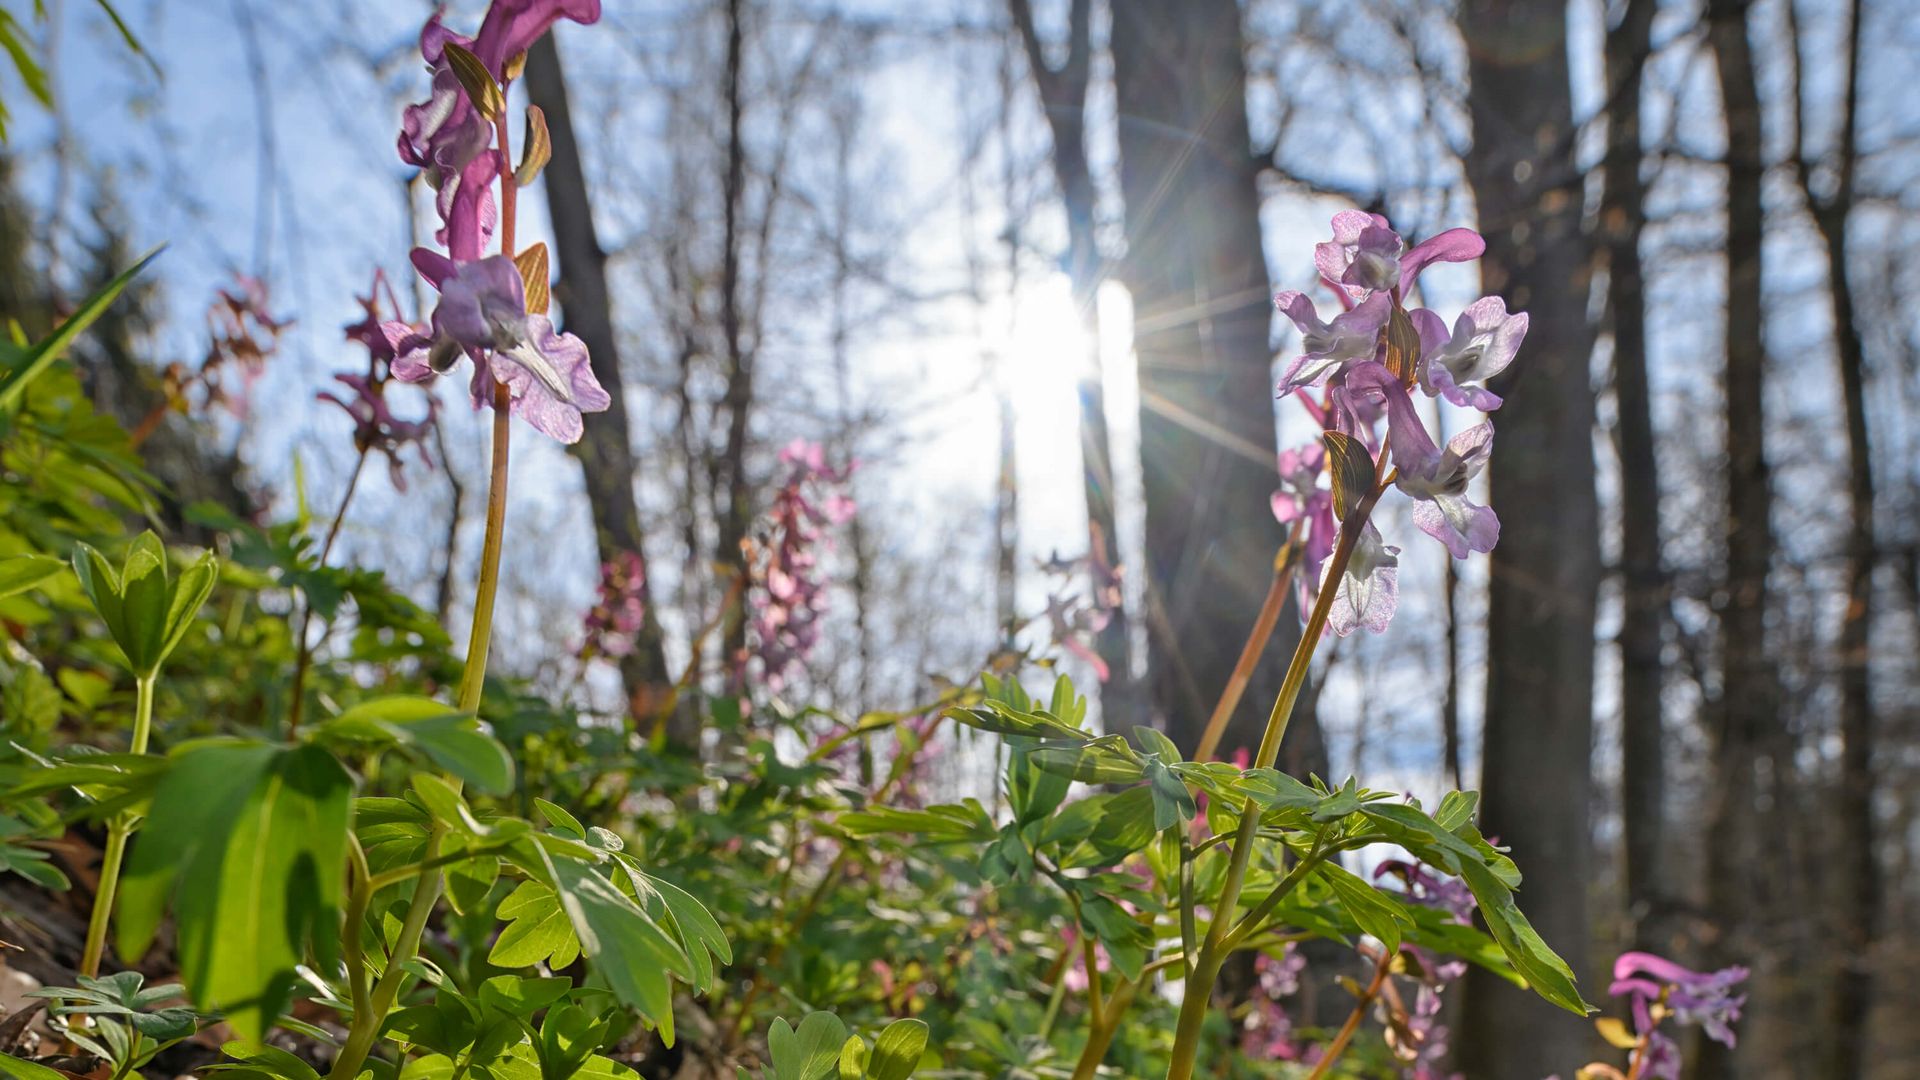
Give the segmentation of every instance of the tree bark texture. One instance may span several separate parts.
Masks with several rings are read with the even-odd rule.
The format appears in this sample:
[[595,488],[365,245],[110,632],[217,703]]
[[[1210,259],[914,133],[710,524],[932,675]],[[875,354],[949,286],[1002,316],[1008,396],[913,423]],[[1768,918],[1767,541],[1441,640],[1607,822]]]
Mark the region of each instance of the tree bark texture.
[[[1526,875],[1523,908],[1546,941],[1579,970],[1587,959],[1594,619],[1600,571],[1590,358],[1588,242],[1582,233],[1579,178],[1571,159],[1573,123],[1564,6],[1515,0],[1465,0],[1458,16],[1470,59],[1469,106],[1475,142],[1464,164],[1487,241],[1483,287],[1533,317],[1522,357],[1495,385],[1507,402],[1494,418],[1498,435],[1490,469],[1491,502],[1502,514],[1503,534],[1491,557],[1487,692],[1484,727],[1482,829],[1511,848]],[[1480,971],[1471,971],[1465,987],[1459,1067],[1477,1080],[1533,1080],[1588,1059],[1592,1026]]]

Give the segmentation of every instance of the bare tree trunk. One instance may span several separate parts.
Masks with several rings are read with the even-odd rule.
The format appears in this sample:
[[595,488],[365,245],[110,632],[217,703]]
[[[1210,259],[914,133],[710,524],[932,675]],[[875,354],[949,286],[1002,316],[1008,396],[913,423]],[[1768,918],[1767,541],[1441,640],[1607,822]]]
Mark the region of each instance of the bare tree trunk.
[[[833,366],[840,436],[839,458],[850,464],[854,463],[863,420],[855,415],[852,362],[853,326],[850,295],[854,274],[850,247],[854,237],[854,203],[856,193],[852,159],[858,140],[858,99],[849,94],[833,112],[834,148],[834,179],[832,211],[834,234],[834,262],[831,283],[829,340]],[[846,524],[852,564],[848,582],[852,602],[856,674],[853,704],[854,715],[863,715],[872,708],[875,646],[872,625],[872,610],[875,597],[872,550],[867,519],[870,510],[857,500]]]
[[1605,47],[1606,78],[1610,94],[1600,229],[1608,275],[1608,301],[1618,419],[1615,438],[1621,473],[1623,623],[1620,630],[1622,754],[1621,804],[1624,829],[1626,906],[1635,946],[1665,952],[1660,919],[1669,899],[1662,869],[1665,779],[1662,654],[1668,595],[1661,553],[1661,488],[1647,365],[1646,305],[1640,243],[1645,224],[1641,107],[1642,70],[1652,49],[1651,31],[1657,0],[1630,0],[1618,24],[1608,32]]
[[[1766,375],[1762,297],[1762,249],[1764,236],[1762,123],[1748,28],[1746,0],[1712,0],[1708,5],[1708,40],[1716,62],[1727,128],[1726,324],[1726,571],[1718,622],[1723,684],[1708,839],[1708,914],[1718,932],[1709,951],[1714,964],[1744,960],[1754,893],[1749,887],[1752,860],[1761,856],[1746,822],[1753,812],[1760,760],[1780,719],[1781,694],[1766,637],[1772,551],[1771,490],[1764,440],[1764,387]],[[1713,1041],[1701,1040],[1695,1075],[1703,1080],[1735,1076],[1731,1052]]]
[[[1256,619],[1281,533],[1269,510],[1277,457],[1270,344],[1271,306],[1261,235],[1256,174],[1247,122],[1241,15],[1235,0],[1113,0],[1111,33],[1127,250],[1121,274],[1132,294],[1141,401],[1140,430],[1145,501],[1147,614],[1152,632],[1147,696],[1164,729],[1181,747],[1194,745]],[[1285,619],[1227,731],[1222,752],[1256,742],[1298,631]]]
[[[1117,514],[1114,499],[1111,444],[1104,401],[1104,378],[1098,326],[1097,293],[1106,269],[1095,238],[1095,187],[1086,147],[1086,107],[1092,68],[1092,0],[1071,0],[1068,15],[1067,55],[1060,67],[1049,66],[1028,0],[1008,0],[1009,12],[1020,34],[1052,138],[1052,163],[1068,226],[1067,271],[1085,339],[1086,355],[1078,386],[1083,482],[1088,518],[1090,551],[1105,551],[1108,559],[1119,560]],[[1127,612],[1120,607],[1096,636],[1093,647],[1111,674],[1099,693],[1106,730],[1124,731],[1145,719],[1139,712],[1138,689],[1131,668]]]
[[[1474,146],[1464,162],[1487,241],[1483,287],[1533,316],[1526,352],[1497,388],[1508,401],[1495,418],[1499,441],[1489,473],[1492,504],[1503,509],[1503,535],[1491,558],[1487,689],[1483,751],[1483,829],[1509,846],[1527,874],[1524,907],[1543,938],[1579,969],[1588,952],[1589,817],[1595,607],[1600,570],[1587,307],[1590,267],[1571,152],[1573,124],[1564,5],[1511,0],[1465,0],[1458,16],[1469,55]],[[1592,1026],[1476,969],[1466,980],[1459,1066],[1477,1080],[1535,1080],[1587,1058]]]
[[[554,260],[561,276],[554,295],[566,317],[566,329],[583,339],[593,357],[595,373],[612,400],[608,410],[587,422],[583,439],[569,449],[581,463],[601,562],[629,551],[646,563],[645,539],[633,489],[637,473],[624,388],[624,376],[614,330],[604,251],[599,247],[561,63],[551,35],[538,40],[529,51],[525,77],[530,100],[544,112],[553,154],[544,171],[555,244]],[[642,714],[650,713],[659,693],[670,683],[661,628],[654,609],[651,585],[643,581],[644,620],[633,653],[621,660],[621,675],[630,706]],[[687,732],[669,731],[683,742]]]
[[1876,545],[1874,524],[1875,480],[1865,400],[1866,358],[1851,276],[1847,230],[1856,189],[1862,5],[1854,0],[1848,8],[1847,79],[1832,195],[1822,200],[1815,191],[1814,164],[1805,148],[1805,100],[1800,83],[1798,19],[1792,18],[1797,132],[1802,143],[1795,154],[1796,176],[1809,211],[1824,241],[1848,452],[1849,526],[1846,551],[1846,605],[1839,634],[1841,769],[1839,780],[1839,826],[1828,842],[1838,855],[1840,896],[1836,922],[1840,947],[1831,995],[1821,1075],[1831,1080],[1856,1080],[1864,1075],[1872,992],[1871,953],[1880,919],[1881,883],[1875,843],[1872,752],[1874,719],[1871,697],[1871,634]]
[[[990,375],[995,394],[999,427],[997,484],[994,516],[995,542],[996,619],[1009,649],[1018,633],[1018,558],[1020,543],[1017,419],[1010,386],[1007,355],[992,357]],[[1007,306],[1006,340],[1013,340],[1017,326],[1020,291],[1021,211],[1017,201],[1015,151],[1012,138],[1013,78],[1010,54],[1001,51],[998,70],[999,112],[997,119],[1002,180]]]
[[[715,511],[718,524],[716,562],[728,568],[735,579],[744,580],[748,568],[742,548],[752,521],[752,490],[746,475],[746,454],[754,390],[754,358],[743,342],[744,319],[741,266],[746,170],[744,131],[745,88],[743,79],[744,27],[744,0],[728,0],[726,7],[727,40],[725,65],[727,126],[726,166],[723,183],[723,238],[719,315],[723,337],[726,386],[722,397],[727,430],[721,456],[713,461]],[[746,620],[733,618],[727,623],[726,650],[729,656],[745,645]]]

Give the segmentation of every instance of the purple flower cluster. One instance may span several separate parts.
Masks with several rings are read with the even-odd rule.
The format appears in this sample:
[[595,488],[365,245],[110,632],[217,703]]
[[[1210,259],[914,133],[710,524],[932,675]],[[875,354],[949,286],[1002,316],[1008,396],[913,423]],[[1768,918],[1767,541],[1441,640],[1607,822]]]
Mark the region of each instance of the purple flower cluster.
[[1645,952],[1625,952],[1616,961],[1610,995],[1628,997],[1638,1040],[1636,1075],[1651,1080],[1679,1080],[1682,1063],[1677,1043],[1658,1028],[1668,1015],[1685,1024],[1699,1026],[1707,1036],[1731,1048],[1737,1042],[1733,1026],[1746,999],[1733,991],[1749,974],[1745,967],[1732,966],[1710,973],[1696,972],[1664,958]]
[[772,527],[763,558],[750,555],[748,592],[750,639],[749,653],[736,658],[736,677],[744,678],[749,661],[757,658],[763,680],[776,692],[782,688],[793,668],[805,660],[820,639],[819,620],[828,605],[825,584],[819,573],[818,556],[825,528],[849,520],[855,505],[842,489],[851,472],[851,467],[830,468],[821,445],[797,438],[780,452],[779,460],[786,474],[776,493],[771,513]]
[[1294,1024],[1280,1000],[1298,993],[1307,960],[1290,941],[1278,957],[1264,952],[1256,956],[1254,963],[1259,992],[1255,994],[1242,1028],[1240,1048],[1242,1054],[1256,1060],[1299,1061],[1303,1056],[1303,1047],[1294,1038]]
[[491,186],[509,168],[504,148],[494,146],[495,127],[471,100],[454,67],[452,46],[469,51],[499,84],[510,78],[514,60],[561,18],[589,24],[600,18],[600,0],[495,0],[475,37],[467,38],[444,28],[437,11],[423,29],[419,49],[433,73],[429,100],[405,109],[398,149],[403,161],[419,167],[436,192],[436,205],[442,224],[435,237],[446,253],[418,247],[411,255],[415,268],[441,295],[428,329],[392,323],[382,327],[396,354],[392,367],[395,377],[418,383],[452,371],[463,355],[474,362],[469,390],[476,409],[493,401],[495,385],[506,387],[512,412],[549,436],[566,443],[578,442],[583,432],[582,413],[604,411],[612,401],[592,374],[587,347],[576,336],[557,332],[545,314],[527,311],[524,280],[509,253],[485,256],[499,219]]
[[389,301],[398,309],[398,301],[384,275],[377,270],[368,295],[359,299],[364,311],[362,319],[343,328],[347,339],[361,344],[370,353],[366,374],[336,373],[334,379],[345,387],[344,396],[322,390],[315,398],[339,407],[354,421],[354,444],[361,453],[378,451],[387,457],[391,482],[397,491],[407,491],[401,452],[408,445],[414,446],[422,463],[430,468],[433,464],[426,442],[437,421],[437,401],[427,398],[427,415],[416,421],[405,421],[395,417],[386,398],[395,352],[381,316],[380,298],[383,287]]
[[1405,887],[1404,899],[1415,904],[1444,911],[1456,922],[1462,925],[1472,925],[1472,915],[1476,906],[1475,898],[1464,882],[1437,874],[1423,864],[1390,858],[1381,862],[1372,874],[1375,880],[1388,876],[1398,877]]
[[[1484,253],[1484,241],[1470,229],[1451,229],[1411,247],[1381,216],[1346,210],[1332,219],[1333,240],[1315,246],[1315,261],[1321,280],[1343,309],[1323,323],[1311,298],[1297,290],[1276,294],[1275,303],[1302,334],[1302,354],[1289,364],[1278,392],[1298,398],[1321,427],[1353,439],[1373,460],[1390,454],[1395,486],[1414,500],[1413,523],[1459,558],[1491,550],[1499,538],[1498,517],[1466,496],[1471,480],[1486,468],[1492,445],[1492,424],[1483,422],[1438,446],[1415,411],[1413,388],[1461,407],[1495,411],[1502,400],[1483,385],[1512,363],[1528,326],[1526,314],[1509,314],[1500,297],[1486,297],[1466,307],[1449,329],[1443,317],[1429,310],[1405,308],[1422,271],[1435,262],[1466,262]],[[1280,457],[1281,486],[1272,499],[1274,514],[1283,523],[1303,522],[1302,609],[1310,592],[1323,587],[1339,530],[1335,519],[1353,508],[1333,506],[1331,491],[1319,485],[1319,474],[1332,465],[1320,446],[1289,450]],[[1328,629],[1342,637],[1361,627],[1381,633],[1397,607],[1397,549],[1368,522],[1355,537],[1354,549],[1329,609]],[[1388,426],[1384,442],[1377,429],[1383,418]]]
[[636,646],[636,638],[644,623],[645,567],[639,554],[626,550],[601,564],[596,603],[584,618],[585,637],[581,651],[582,658],[601,656],[618,658],[630,655]]

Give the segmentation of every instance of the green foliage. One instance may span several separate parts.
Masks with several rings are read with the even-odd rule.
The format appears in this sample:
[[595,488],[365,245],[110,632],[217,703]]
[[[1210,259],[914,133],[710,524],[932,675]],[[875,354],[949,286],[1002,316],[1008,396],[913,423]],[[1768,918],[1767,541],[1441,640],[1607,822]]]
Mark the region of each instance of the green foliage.
[[135,539],[118,571],[99,551],[84,543],[78,544],[73,559],[74,572],[94,609],[105,622],[131,673],[140,678],[152,676],[192,627],[194,618],[212,591],[217,575],[217,564],[211,554],[202,552],[175,580],[169,572],[167,552],[156,534],[148,530]]
[[[16,411],[26,390],[62,356],[77,336],[100,318],[132,281],[161,253],[156,248],[87,299],[48,336],[28,347],[10,343],[0,343],[0,414],[11,414]],[[17,31],[18,25],[0,9],[0,44],[6,47],[18,65],[23,57],[9,31]],[[4,110],[0,110],[0,139],[4,139]]]
[[350,815],[351,778],[333,758],[318,747],[279,748],[267,744],[221,741],[187,745],[175,754],[154,796],[151,816],[133,846],[122,889],[117,948],[124,958],[144,955],[164,914],[170,909],[176,919],[182,976],[198,1009],[219,1009],[242,1037],[258,1041],[283,1010],[310,943],[323,960],[335,954]]

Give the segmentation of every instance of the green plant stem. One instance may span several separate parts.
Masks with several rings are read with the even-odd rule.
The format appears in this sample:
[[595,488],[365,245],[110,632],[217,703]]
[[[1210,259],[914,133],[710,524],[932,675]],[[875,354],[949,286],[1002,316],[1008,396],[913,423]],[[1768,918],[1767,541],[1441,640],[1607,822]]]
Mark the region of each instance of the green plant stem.
[[[1260,815],[1258,803],[1250,798],[1241,809],[1240,825],[1231,850],[1228,871],[1207,935],[1188,973],[1166,1080],[1192,1080],[1200,1038],[1213,988],[1230,948],[1225,947],[1257,837]],[[1273,766],[1319,642],[1326,627],[1334,598],[1368,518],[1390,481],[1383,479],[1347,514],[1325,579],[1276,699],[1253,764],[1257,769]]]
[[362,941],[367,910],[374,891],[371,887],[371,873],[364,851],[357,837],[349,834],[349,852],[353,861],[354,881],[346,909],[343,937],[343,954],[346,958],[350,1000],[355,1017],[371,1012],[369,988]]
[[[313,611],[311,598],[303,595],[301,619],[296,637],[296,662],[292,679],[287,728],[289,740],[297,735],[304,711],[304,685],[312,656],[312,649],[308,638]],[[347,484],[332,519],[317,558],[317,565],[324,569],[365,466],[370,447],[362,446],[359,450]]]
[[[102,868],[90,917],[80,973],[89,977],[98,976],[127,841],[134,827],[135,819],[129,814],[122,813],[115,816],[109,823]],[[146,754],[150,738],[154,695],[157,672],[150,672],[136,680],[136,708],[130,751],[136,755]]]
[[[500,570],[508,492],[511,404],[508,387],[496,381],[493,387],[493,416],[490,479],[481,565],[465,663],[456,705],[463,711],[478,710],[484,684]],[[329,1074],[329,1080],[355,1080],[402,985],[406,963],[415,956],[428,919],[441,894],[443,878],[436,868],[419,873],[395,946],[379,981],[373,987],[365,1010],[356,1009],[347,1039]],[[505,110],[494,119],[502,164],[500,226],[501,250],[511,257],[515,252],[516,187],[513,177]],[[419,866],[435,866],[446,827],[436,823],[429,835]],[[365,963],[357,950],[346,953],[349,965]],[[458,778],[448,778],[458,791]]]

